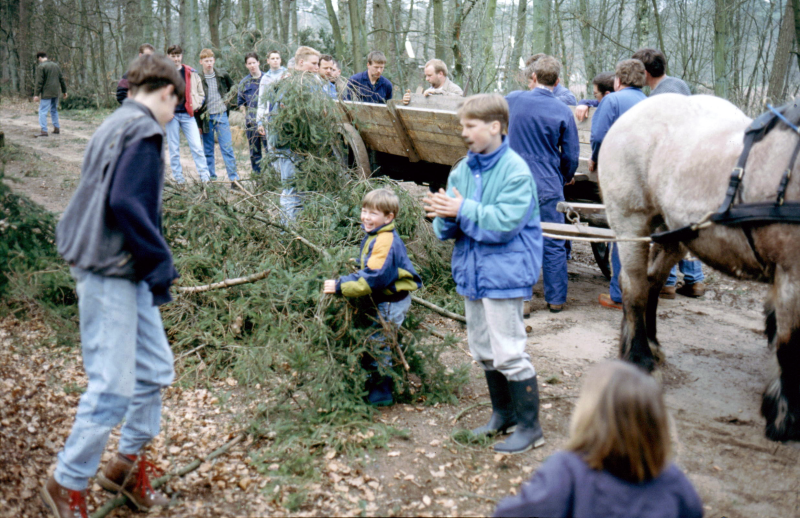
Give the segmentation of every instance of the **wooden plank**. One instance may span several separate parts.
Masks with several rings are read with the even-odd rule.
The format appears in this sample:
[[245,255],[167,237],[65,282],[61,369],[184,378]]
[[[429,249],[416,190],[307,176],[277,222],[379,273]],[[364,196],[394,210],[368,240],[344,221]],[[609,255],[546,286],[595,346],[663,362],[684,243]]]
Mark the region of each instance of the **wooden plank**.
[[408,134],[406,129],[397,114],[395,106],[397,101],[390,100],[387,104],[391,119],[399,141],[405,150],[410,162],[418,162],[420,158]]
[[406,148],[398,138],[392,115],[386,105],[368,103],[346,102],[344,104],[348,109],[349,114],[360,134],[367,148],[394,155],[403,156],[409,156]]
[[591,227],[587,225],[579,225],[542,222],[541,225],[544,232],[561,236],[570,237],[579,237],[602,238],[613,239],[616,237],[614,231],[610,229],[597,227]]

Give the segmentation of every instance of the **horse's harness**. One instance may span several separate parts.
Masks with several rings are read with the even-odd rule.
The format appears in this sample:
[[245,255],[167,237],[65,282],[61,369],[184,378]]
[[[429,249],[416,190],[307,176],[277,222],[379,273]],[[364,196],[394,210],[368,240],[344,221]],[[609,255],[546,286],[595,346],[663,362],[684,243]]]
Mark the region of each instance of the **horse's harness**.
[[789,223],[800,224],[800,201],[785,202],[785,191],[790,180],[793,168],[800,152],[800,139],[795,147],[778,187],[775,201],[741,203],[740,186],[745,173],[745,166],[753,145],[761,140],[780,123],[785,124],[800,136],[800,97],[792,103],[776,108],[768,104],[769,110],[755,119],[745,132],[744,141],[744,148],[731,174],[725,199],[717,211],[709,213],[698,222],[674,230],[651,234],[651,240],[656,243],[665,244],[691,240],[697,237],[699,230],[715,224],[726,226],[737,226],[746,228],[750,240],[749,228],[768,223]]

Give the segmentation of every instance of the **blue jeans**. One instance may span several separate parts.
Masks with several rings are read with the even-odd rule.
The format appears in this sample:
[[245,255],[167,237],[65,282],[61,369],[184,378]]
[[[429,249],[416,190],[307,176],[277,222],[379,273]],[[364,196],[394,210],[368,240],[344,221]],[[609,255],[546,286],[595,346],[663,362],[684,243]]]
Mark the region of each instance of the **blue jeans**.
[[230,127],[227,114],[225,112],[218,114],[209,114],[209,132],[202,134],[205,155],[210,176],[213,180],[217,178],[215,171],[215,154],[214,149],[216,132],[229,180],[234,181],[239,180],[234,155]]
[[166,124],[166,129],[169,151],[171,168],[174,180],[180,184],[185,183],[180,160],[180,131],[183,131],[190,148],[199,177],[204,182],[209,181],[209,173],[203,149],[201,137],[195,119],[187,113],[176,113],[171,121]]
[[684,275],[684,281],[686,285],[689,285],[704,281],[704,274],[702,270],[702,263],[698,260],[681,260],[678,264],[671,269],[669,276],[664,286],[675,286],[677,282],[677,267]]
[[281,194],[280,202],[283,218],[285,222],[296,220],[298,214],[301,208],[301,197],[290,183],[294,177],[295,171],[295,162],[298,157],[287,148],[276,148],[275,152],[278,157],[275,162],[279,170],[284,187]]
[[87,390],[81,397],[71,433],[59,455],[54,476],[57,482],[68,489],[83,490],[97,470],[111,430],[124,419],[118,450],[124,454],[134,454],[159,433],[161,414],[161,389],[170,385],[174,378],[173,357],[165,332],[158,307],[153,305],[153,297],[146,282],[135,283],[125,279],[101,276],[73,267],[72,272],[77,282],[83,362],[89,381]]
[[46,133],[48,128],[47,125],[47,114],[50,113],[53,126],[56,128],[60,128],[58,113],[57,109],[58,105],[58,97],[54,98],[40,99],[39,108],[39,120],[41,131]]
[[[566,303],[568,284],[567,259],[567,251],[564,241],[545,237],[543,241],[543,257],[542,264],[545,301],[552,305],[560,305]],[[542,222],[564,223],[564,214],[557,211],[557,205],[559,201],[563,201],[563,196],[545,200],[539,200],[540,217]]]
[[621,263],[617,243],[612,243],[611,260],[612,276],[609,287],[609,292],[610,298],[617,303],[622,303],[622,295],[619,280],[619,274],[621,270]]
[[[380,343],[397,340],[397,334],[398,330],[404,321],[409,310],[412,300],[410,295],[403,300],[396,302],[382,302],[377,305],[377,313],[380,317],[374,326],[381,326],[380,320],[381,318],[385,321],[393,335],[389,337],[385,336],[385,330],[378,331],[371,336],[371,339]],[[386,367],[391,367],[391,355],[389,345],[385,345],[382,349],[384,354],[379,359],[382,365]],[[365,358],[364,367],[369,370],[375,370],[378,364],[375,358]]]
[[254,173],[259,175],[261,172],[261,161],[263,156],[262,149],[266,152],[266,138],[258,134],[257,127],[253,126],[252,129],[246,129],[246,134],[249,145],[251,166]]

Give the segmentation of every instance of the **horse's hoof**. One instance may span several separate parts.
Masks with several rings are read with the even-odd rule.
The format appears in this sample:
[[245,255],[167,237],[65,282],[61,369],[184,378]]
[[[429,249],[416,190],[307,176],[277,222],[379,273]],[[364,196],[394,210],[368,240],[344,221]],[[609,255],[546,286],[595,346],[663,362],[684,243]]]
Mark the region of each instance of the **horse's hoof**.
[[776,441],[800,441],[800,408],[791,405],[783,392],[780,378],[776,378],[769,384],[764,393],[762,401],[761,412],[766,421],[765,434],[768,439]]

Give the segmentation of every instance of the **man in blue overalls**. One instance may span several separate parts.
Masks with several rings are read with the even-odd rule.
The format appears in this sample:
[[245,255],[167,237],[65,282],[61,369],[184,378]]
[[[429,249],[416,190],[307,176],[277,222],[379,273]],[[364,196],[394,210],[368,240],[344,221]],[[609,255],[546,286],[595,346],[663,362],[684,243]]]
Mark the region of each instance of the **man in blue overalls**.
[[[579,163],[579,142],[577,129],[572,112],[565,104],[554,96],[553,91],[560,73],[560,65],[554,57],[544,56],[535,61],[532,77],[535,82],[533,90],[512,92],[507,96],[510,112],[508,136],[510,147],[524,159],[530,168],[535,180],[542,222],[564,223],[564,215],[557,211],[557,203],[564,200],[564,185],[571,182]],[[568,281],[567,264],[567,254],[564,241],[545,238],[542,264],[545,300],[551,312],[561,312],[566,301]]]

